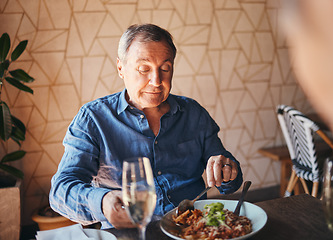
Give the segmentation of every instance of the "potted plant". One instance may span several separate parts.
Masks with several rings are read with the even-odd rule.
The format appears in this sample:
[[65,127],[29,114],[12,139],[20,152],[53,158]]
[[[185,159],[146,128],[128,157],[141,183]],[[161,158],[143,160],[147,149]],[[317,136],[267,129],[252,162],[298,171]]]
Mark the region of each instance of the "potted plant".
[[[10,164],[13,162],[23,158],[26,152],[20,149],[21,147],[21,142],[25,140],[25,135],[26,129],[24,124],[19,119],[12,115],[9,107],[3,98],[4,89],[9,84],[20,90],[33,94],[33,90],[24,84],[33,82],[35,80],[22,69],[12,69],[11,64],[18,59],[25,50],[28,42],[27,40],[21,41],[9,55],[11,44],[9,34],[3,33],[0,39],[0,145],[0,203],[0,239],[19,239],[20,229],[20,183],[24,175],[22,171]],[[12,145],[16,145],[17,150],[11,151],[8,149],[13,149]]]

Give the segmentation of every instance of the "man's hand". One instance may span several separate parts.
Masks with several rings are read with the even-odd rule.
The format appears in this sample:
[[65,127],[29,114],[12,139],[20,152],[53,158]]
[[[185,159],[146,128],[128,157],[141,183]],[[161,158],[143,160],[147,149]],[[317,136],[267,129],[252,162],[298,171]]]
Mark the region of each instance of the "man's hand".
[[219,156],[211,156],[208,161],[206,169],[208,186],[213,187],[215,184],[217,187],[221,186],[222,181],[227,182],[236,178],[238,173],[238,167],[236,163],[228,158],[227,158],[222,155],[217,155]]
[[114,190],[116,191],[111,191],[104,196],[102,202],[102,209],[104,214],[107,219],[114,227],[118,229],[123,228],[132,228],[136,227],[132,222],[128,216],[125,210],[122,206],[123,206],[122,197],[121,191],[118,191]]

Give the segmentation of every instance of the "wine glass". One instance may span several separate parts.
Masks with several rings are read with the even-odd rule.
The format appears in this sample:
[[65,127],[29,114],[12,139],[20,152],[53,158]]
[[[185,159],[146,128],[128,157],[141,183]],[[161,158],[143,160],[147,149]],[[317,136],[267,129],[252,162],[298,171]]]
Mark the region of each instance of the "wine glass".
[[147,225],[150,221],[154,211],[156,204],[156,197],[154,181],[153,175],[149,159],[145,157],[138,157],[124,160],[123,164],[122,187],[122,192],[124,205],[127,213],[131,219],[133,223],[137,226],[140,235],[140,239],[145,240],[145,234]]
[[325,161],[324,169],[323,182],[323,203],[325,216],[328,227],[332,232],[333,230],[333,160],[329,158]]

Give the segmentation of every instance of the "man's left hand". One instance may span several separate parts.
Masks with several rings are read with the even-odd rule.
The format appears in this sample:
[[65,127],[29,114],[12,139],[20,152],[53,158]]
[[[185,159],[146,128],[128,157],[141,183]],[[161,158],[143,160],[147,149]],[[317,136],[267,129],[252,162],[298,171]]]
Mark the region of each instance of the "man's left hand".
[[211,156],[208,161],[206,169],[208,186],[212,187],[215,186],[220,187],[222,182],[227,182],[233,180],[237,177],[238,171],[238,167],[236,163],[232,160],[223,156],[224,155],[220,155],[216,156]]

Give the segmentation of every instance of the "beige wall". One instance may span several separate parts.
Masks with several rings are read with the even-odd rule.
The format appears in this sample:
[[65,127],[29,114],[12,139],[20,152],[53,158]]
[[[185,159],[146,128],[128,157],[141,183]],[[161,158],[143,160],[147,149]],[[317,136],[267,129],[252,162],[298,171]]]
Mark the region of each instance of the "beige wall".
[[5,96],[14,112],[27,126],[27,136],[22,148],[28,152],[21,164],[25,174],[23,193],[23,224],[29,224],[31,213],[36,207],[47,203],[47,197],[50,187],[50,179],[55,172],[63,152],[62,140],[68,125],[82,104],[99,97],[122,90],[123,84],[116,72],[117,43],[121,34],[130,24],[149,22],[157,24],[167,29],[172,33],[179,52],[176,59],[172,93],[194,98],[206,107],[222,129],[220,134],[225,146],[240,160],[245,179],[253,181],[252,189],[279,184],[279,164],[257,154],[257,148],[281,143],[281,136],[274,110],[278,103],[290,104],[305,112],[310,109],[302,92],[296,84],[291,71],[284,39],[278,26],[278,0],[250,0],[246,1],[226,0],[0,0],[0,33],[8,32],[15,46],[20,40],[29,39],[28,50],[16,65],[28,71],[36,80],[32,85],[35,92],[33,96],[8,87]]

